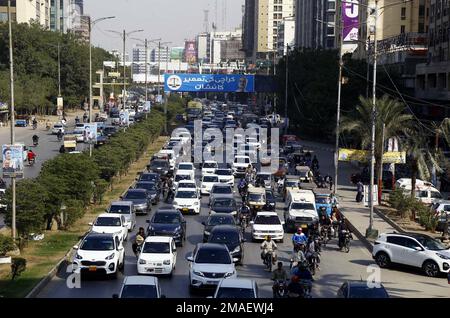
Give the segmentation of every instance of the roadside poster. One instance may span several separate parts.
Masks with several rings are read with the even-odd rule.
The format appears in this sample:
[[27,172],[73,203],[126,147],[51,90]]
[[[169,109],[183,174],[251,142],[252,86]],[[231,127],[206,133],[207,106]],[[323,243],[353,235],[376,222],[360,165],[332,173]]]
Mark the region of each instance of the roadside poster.
[[19,145],[2,145],[2,165],[3,177],[12,177],[23,178],[23,172],[24,168],[23,164],[25,159],[24,156],[23,145]]
[[[371,156],[370,151],[364,150],[352,149],[340,148],[338,157],[339,161],[343,161],[348,162],[355,161],[363,163],[369,162]],[[406,163],[406,152],[394,151],[383,152],[383,163],[395,163],[397,164],[402,163]]]
[[125,111],[121,111],[119,116],[120,118],[120,126],[129,126],[129,111],[127,110],[123,110]]
[[97,140],[97,123],[87,123],[89,124],[84,124],[83,131],[83,139],[84,143],[93,144],[95,144]]
[[[364,206],[367,207],[369,206],[369,187],[368,185],[364,185]],[[378,185],[374,184],[373,191],[373,195],[372,199],[373,201],[373,205],[378,205]]]

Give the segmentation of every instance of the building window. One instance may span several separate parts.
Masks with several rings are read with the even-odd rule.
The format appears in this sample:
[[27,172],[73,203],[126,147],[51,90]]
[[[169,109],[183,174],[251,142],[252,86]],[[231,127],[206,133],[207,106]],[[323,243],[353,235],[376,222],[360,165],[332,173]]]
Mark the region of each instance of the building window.
[[425,32],[425,28],[424,23],[419,23],[418,27],[418,31],[419,33],[423,33]]
[[334,35],[335,29],[334,31],[334,27],[327,27],[327,35]]
[[403,7],[401,9],[401,20],[405,20],[406,18],[406,9],[407,8]]
[[327,22],[331,22],[334,23],[335,21],[335,17],[334,13],[328,13],[327,16]]
[[336,3],[333,1],[328,1],[328,10],[335,10],[336,8]]
[[334,38],[327,38],[326,43],[327,48],[334,48]]
[[276,21],[273,22],[273,27],[277,27],[278,26],[278,22]]
[[275,12],[273,15],[273,19],[276,20],[277,19],[277,15]]
[[401,25],[401,28],[400,33],[403,34],[405,33],[405,25]]
[[420,5],[419,8],[419,17],[424,17],[425,15],[425,7],[424,5]]

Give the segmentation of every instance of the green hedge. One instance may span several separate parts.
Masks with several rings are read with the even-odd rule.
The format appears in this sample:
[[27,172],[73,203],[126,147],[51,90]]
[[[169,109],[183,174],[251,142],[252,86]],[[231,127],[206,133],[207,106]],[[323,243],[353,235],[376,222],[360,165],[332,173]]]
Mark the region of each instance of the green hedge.
[[[20,236],[26,239],[29,233],[41,231],[45,228],[49,229],[53,220],[56,219],[60,228],[65,228],[83,216],[85,210],[93,198],[95,203],[98,203],[110,184],[112,187],[113,177],[126,173],[130,165],[142,155],[151,142],[155,140],[162,132],[164,125],[164,115],[156,109],[145,119],[110,138],[109,142],[98,149],[94,149],[91,158],[87,152],[80,154],[61,154],[43,164],[40,174],[36,179],[26,179],[17,183],[17,229]],[[6,225],[11,226],[11,210],[12,194],[9,188],[4,198],[4,203],[8,206],[5,219]],[[64,223],[63,227],[60,219],[61,207],[64,203],[67,207],[65,211]],[[170,121],[173,116],[168,116]]]

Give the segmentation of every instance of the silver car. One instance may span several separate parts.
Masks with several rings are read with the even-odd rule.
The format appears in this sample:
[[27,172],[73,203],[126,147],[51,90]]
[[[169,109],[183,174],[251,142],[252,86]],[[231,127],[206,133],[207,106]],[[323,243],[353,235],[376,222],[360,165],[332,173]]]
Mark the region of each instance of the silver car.
[[234,198],[234,191],[231,185],[227,184],[214,184],[211,190],[209,200],[209,206],[211,206],[211,203],[214,199],[219,197],[224,198]]
[[125,223],[128,229],[128,231],[132,231],[135,228],[136,224],[136,216],[135,212],[134,203],[131,201],[119,201],[115,202],[112,202],[110,206],[106,211],[107,213],[122,214],[124,217],[126,222]]

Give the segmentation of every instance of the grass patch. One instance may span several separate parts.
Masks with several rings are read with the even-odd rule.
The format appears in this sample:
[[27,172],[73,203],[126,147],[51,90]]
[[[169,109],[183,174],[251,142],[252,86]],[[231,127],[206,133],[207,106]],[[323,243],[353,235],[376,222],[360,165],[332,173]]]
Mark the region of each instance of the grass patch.
[[46,231],[44,240],[40,241],[30,241],[21,254],[27,261],[26,269],[21,276],[12,281],[10,275],[10,265],[0,265],[0,297],[15,298],[22,298],[26,296],[39,281],[47,275],[50,271],[66,254],[79,240],[89,229],[88,223],[93,221],[96,216],[104,212],[111,201],[118,200],[120,195],[128,189],[135,179],[137,173],[143,170],[154,153],[160,150],[167,139],[166,137],[160,137],[151,143],[142,157],[131,165],[126,175],[114,179],[113,189],[104,194],[102,205],[91,205],[86,211],[85,215],[79,220],[67,231]]

